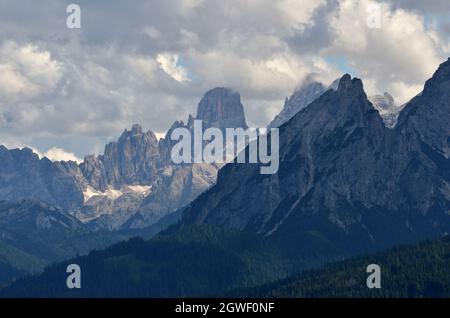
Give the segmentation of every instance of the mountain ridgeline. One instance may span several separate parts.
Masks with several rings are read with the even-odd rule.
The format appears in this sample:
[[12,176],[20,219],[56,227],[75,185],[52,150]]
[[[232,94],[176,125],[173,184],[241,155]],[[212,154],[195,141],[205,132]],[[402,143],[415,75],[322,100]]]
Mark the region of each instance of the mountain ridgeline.
[[[300,111],[322,95],[326,91],[329,89],[337,90],[340,79],[337,79],[331,83],[328,87],[316,80],[312,76],[308,76],[300,86],[296,88],[292,95],[288,98],[286,97],[282,111],[269,123],[268,128],[278,127],[290,120],[293,117]],[[379,94],[367,97],[369,100],[381,116],[386,127],[390,128],[394,128],[397,123],[398,117],[400,112],[404,106],[397,106],[392,95],[386,92],[383,95]]]
[[449,158],[450,124],[450,59],[441,65],[431,79],[426,82],[423,92],[405,106],[394,129],[386,128],[378,112],[367,98],[361,81],[348,75],[343,76],[336,91],[329,90],[280,127],[280,167],[278,173],[273,175],[260,175],[257,165],[245,165],[229,164],[220,170],[216,185],[202,194],[184,210],[183,224],[213,224],[277,237],[291,245],[291,253],[312,253],[351,254],[376,250],[402,243],[412,242],[445,234],[450,231],[450,163]]
[[17,149],[8,150],[5,146],[0,146],[0,199],[14,201],[32,198],[37,198],[68,210],[79,206],[83,201],[83,195],[73,178],[58,166],[46,158],[40,159],[31,149],[25,148],[21,150]]
[[203,121],[203,129],[214,127],[224,130],[226,128],[247,128],[244,112],[239,93],[227,88],[219,87],[207,92],[199,103],[196,118],[190,115],[187,124],[177,120],[160,141],[152,131],[143,131],[142,127],[136,124],[129,130],[125,130],[117,141],[109,142],[101,155],[88,155],[80,164],[70,161],[52,162],[46,158],[41,159],[28,148],[9,150],[0,146],[0,199],[15,201],[25,199],[42,200],[73,215],[84,223],[88,223],[92,229],[132,229],[150,226],[189,203],[202,192],[214,184],[220,165],[199,163],[179,165],[173,163],[170,156],[171,150],[174,143],[170,138],[173,129],[183,127],[192,131],[195,118]]

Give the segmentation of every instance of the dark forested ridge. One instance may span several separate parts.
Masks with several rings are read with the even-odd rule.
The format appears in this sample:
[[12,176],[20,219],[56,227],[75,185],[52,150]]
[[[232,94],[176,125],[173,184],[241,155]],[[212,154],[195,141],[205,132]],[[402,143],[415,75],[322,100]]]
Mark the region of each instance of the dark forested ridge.
[[[0,291],[0,297],[208,297],[223,296],[250,297],[450,297],[450,277],[448,270],[450,263],[450,236],[410,246],[401,247],[371,256],[362,256],[335,263],[316,270],[306,270],[295,276],[286,278],[300,268],[305,269],[319,263],[299,257],[296,261],[271,239],[247,233],[208,226],[185,226],[167,231],[148,241],[137,237],[100,251],[93,251],[87,256],[80,257],[50,266],[41,274],[20,279],[10,286]],[[82,274],[82,289],[71,290],[66,287],[66,266],[72,263],[80,264]],[[374,263],[381,266],[381,289],[369,290],[366,285],[366,266]]]
[[1,261],[0,262],[0,288],[4,287],[3,286],[19,277],[25,276],[25,272],[21,270],[11,266],[8,264]]
[[[50,266],[41,274],[21,279],[1,292],[1,296],[41,297],[161,297],[196,296],[217,296],[232,288],[247,287],[269,282],[287,276],[290,265],[272,242],[256,235],[206,226],[186,226],[172,232],[168,231],[148,241],[138,238],[134,238],[101,251],[93,251],[87,256],[77,258]],[[80,264],[82,274],[82,288],[78,290],[69,290],[66,286],[66,266],[72,263]]]
[[[410,246],[397,247],[386,252],[374,255],[357,257],[329,265],[319,270],[306,271],[296,276],[257,288],[233,291],[230,295],[241,297],[368,297],[386,297],[390,298],[405,297],[450,297],[450,236],[446,236],[439,239],[425,242]],[[378,264],[381,269],[381,289],[369,289],[366,284],[366,280],[369,275],[366,271],[368,264]]]

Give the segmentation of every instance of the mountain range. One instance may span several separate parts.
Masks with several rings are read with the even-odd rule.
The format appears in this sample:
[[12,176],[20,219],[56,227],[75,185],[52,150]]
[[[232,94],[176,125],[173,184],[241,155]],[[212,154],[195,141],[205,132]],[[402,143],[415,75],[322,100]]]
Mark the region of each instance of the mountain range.
[[[316,80],[311,75],[304,80],[300,86],[296,88],[290,98],[286,97],[284,105],[280,113],[269,123],[268,128],[272,128],[280,126],[289,120],[300,111],[322,95],[326,91],[329,89],[337,90],[340,79],[337,79],[327,86]],[[400,112],[405,105],[397,106],[392,95],[386,92],[383,95],[379,94],[367,97],[369,100],[381,116],[386,127],[391,128],[395,127]]]
[[[103,155],[86,157],[83,162],[52,162],[45,158],[41,159],[29,149],[0,149],[0,159],[6,163],[0,170],[0,199],[7,199],[0,208],[5,222],[0,224],[4,255],[0,262],[10,277],[19,277],[23,267],[10,265],[15,250],[23,254],[15,264],[24,264],[23,259],[34,259],[37,267],[109,245],[135,234],[149,238],[162,228],[174,224],[151,240],[134,239],[88,255],[55,264],[38,276],[17,280],[3,295],[62,296],[205,296],[218,295],[241,288],[250,288],[288,277],[296,272],[317,267],[334,260],[444,236],[450,231],[450,149],[450,59],[443,63],[426,83],[422,92],[400,108],[389,94],[367,97],[361,80],[346,74],[329,86],[312,81],[297,89],[280,114],[268,127],[280,127],[279,171],[271,175],[260,174],[260,164],[209,164],[201,163],[174,165],[170,159],[171,130],[182,127],[192,131],[195,118],[203,120],[205,128],[247,127],[239,94],[231,89],[217,88],[206,93],[199,104],[196,117],[190,116],[187,123],[176,121],[162,139],[136,125],[125,131],[118,140],[107,145]],[[82,291],[68,291],[63,283],[67,261],[82,264],[89,288]],[[96,235],[102,237],[100,246],[91,243]]]
[[273,175],[260,175],[257,164],[236,165],[230,163],[220,170],[216,185],[202,194],[184,210],[183,219],[184,224],[211,224],[248,231],[267,236],[280,236],[288,242],[303,242],[292,247],[293,252],[318,252],[351,254],[368,251],[442,235],[450,231],[450,189],[449,185],[450,169],[449,155],[450,125],[450,59],[440,66],[431,79],[426,82],[423,92],[406,104],[399,116],[398,124],[392,130],[384,126],[381,116],[365,94],[361,80],[345,75],[340,79],[338,89],[327,91],[280,127],[280,167],[278,173]]
[[[102,248],[135,235],[148,238],[171,224],[176,223],[182,214],[177,210],[192,201],[195,197],[214,183],[221,164],[207,164],[201,163],[173,165],[170,154],[173,143],[170,139],[171,132],[178,127],[184,127],[192,132],[194,120],[203,120],[203,130],[213,126],[222,129],[229,126],[247,128],[244,112],[239,93],[227,88],[216,88],[206,93],[199,104],[197,117],[189,116],[188,122],[176,121],[167,133],[165,138],[158,140],[152,131],[144,132],[140,125],[136,124],[129,130],[125,130],[117,140],[107,144],[102,155],[87,155],[82,163],[70,161],[53,162],[46,158],[41,158],[29,148],[7,150],[4,146],[0,146],[0,201],[0,238],[0,242],[5,249],[0,254],[0,265],[4,266],[3,276],[0,285],[24,274],[38,272],[50,263],[86,253],[93,249]],[[32,260],[24,267],[25,262],[16,260],[15,254],[24,256],[18,258]]]
[[144,132],[141,126],[135,123],[130,130],[125,130],[117,141],[107,144],[102,155],[88,155],[80,164],[70,161],[52,162],[46,158],[41,159],[28,148],[8,150],[1,145],[0,152],[0,160],[2,164],[0,171],[0,199],[15,201],[25,199],[34,199],[41,200],[74,216],[83,223],[88,223],[91,229],[124,229],[141,228],[155,224],[161,219],[187,204],[207,188],[214,184],[220,164],[208,164],[200,163],[177,165],[172,162],[170,154],[174,142],[170,138],[172,131],[176,128],[184,127],[192,132],[194,120],[203,120],[203,129],[215,127],[223,130],[228,127],[248,129],[239,93],[227,88],[219,87],[207,92],[199,103],[196,117],[190,116],[186,124],[177,120],[168,131],[165,137],[158,141],[153,131]]
[[[172,131],[177,128],[186,128],[192,132],[195,119],[203,120],[203,130],[214,126],[224,131],[227,127],[248,129],[239,93],[220,86],[207,92],[198,104],[197,117],[189,116],[186,125],[181,121],[176,121],[160,141],[152,131],[143,132],[141,125],[136,124],[129,130],[125,130],[117,141],[107,144],[102,155],[87,155],[81,164],[71,161],[52,162],[46,158],[41,159],[28,148],[8,150],[3,145],[0,149],[0,158],[4,164],[0,170],[0,199],[14,201],[24,199],[38,199],[68,212],[93,229],[141,228],[155,224],[162,218],[182,208],[215,183],[218,171],[223,165],[199,163],[180,165],[173,164],[170,157],[170,152],[174,142],[169,139]],[[298,112],[325,92],[326,86],[310,78],[287,99],[283,110],[268,127],[275,127],[288,120]],[[393,108],[383,107],[382,99],[377,97],[380,113],[393,116]],[[338,79],[328,87],[337,90]]]

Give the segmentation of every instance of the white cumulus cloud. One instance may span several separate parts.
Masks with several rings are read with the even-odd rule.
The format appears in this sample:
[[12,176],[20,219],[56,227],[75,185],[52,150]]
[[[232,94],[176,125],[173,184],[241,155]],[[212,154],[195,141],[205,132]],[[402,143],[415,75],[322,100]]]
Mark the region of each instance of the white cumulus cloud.
[[71,161],[80,162],[83,161],[74,154],[75,153],[65,151],[65,150],[61,148],[54,147],[42,154],[42,155],[53,161]]
[[12,41],[7,41],[0,46],[0,98],[10,100],[18,100],[31,98],[43,93],[48,93],[52,91],[62,76],[62,66],[60,62],[52,58],[50,52],[45,50],[40,49],[36,45],[30,44],[20,45]]
[[175,54],[167,53],[162,53],[157,55],[156,59],[161,69],[174,79],[179,82],[189,82],[190,80],[187,70],[183,67],[179,65],[179,55]]
[[[330,17],[330,27],[334,30],[335,38],[332,44],[326,50],[326,54],[344,56],[348,62],[349,66],[354,69],[366,84],[366,88],[374,93],[389,91],[401,103],[406,102],[419,92],[425,81],[431,76],[438,66],[445,58],[444,49],[446,42],[440,40],[435,30],[427,28],[424,22],[424,17],[415,12],[408,11],[371,0],[354,1],[350,0],[344,0],[340,2],[339,10]],[[371,27],[369,15],[374,14],[374,10],[379,10],[378,27]]]

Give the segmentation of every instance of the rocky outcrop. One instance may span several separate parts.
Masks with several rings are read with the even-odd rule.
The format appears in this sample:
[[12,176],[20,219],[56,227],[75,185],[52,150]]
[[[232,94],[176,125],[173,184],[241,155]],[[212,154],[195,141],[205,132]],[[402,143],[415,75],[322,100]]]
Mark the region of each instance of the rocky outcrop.
[[205,128],[215,127],[225,131],[226,128],[231,128],[240,127],[247,129],[248,127],[245,120],[244,109],[240,98],[240,94],[228,88],[218,87],[207,92],[203,97],[198,105],[196,119],[202,120]]

